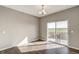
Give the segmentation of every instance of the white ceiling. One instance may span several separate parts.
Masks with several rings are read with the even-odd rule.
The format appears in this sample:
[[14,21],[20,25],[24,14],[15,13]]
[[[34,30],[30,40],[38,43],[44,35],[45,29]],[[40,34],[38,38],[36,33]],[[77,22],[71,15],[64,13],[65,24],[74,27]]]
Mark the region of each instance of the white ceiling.
[[37,12],[41,11],[41,5],[4,5],[4,6],[15,10],[29,14],[35,16],[40,17],[48,15],[54,13],[61,11],[66,9],[71,8],[77,5],[45,5],[45,7],[47,14],[43,15],[41,15]]

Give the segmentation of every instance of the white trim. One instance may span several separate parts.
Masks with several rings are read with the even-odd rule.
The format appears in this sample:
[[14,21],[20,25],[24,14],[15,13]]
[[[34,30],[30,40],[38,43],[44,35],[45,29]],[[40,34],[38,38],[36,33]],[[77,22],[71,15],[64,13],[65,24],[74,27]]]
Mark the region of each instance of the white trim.
[[9,47],[0,49],[0,51],[4,50],[15,47],[16,46],[11,46]]
[[72,48],[78,50],[79,50],[79,48],[70,46],[68,46],[66,47]]

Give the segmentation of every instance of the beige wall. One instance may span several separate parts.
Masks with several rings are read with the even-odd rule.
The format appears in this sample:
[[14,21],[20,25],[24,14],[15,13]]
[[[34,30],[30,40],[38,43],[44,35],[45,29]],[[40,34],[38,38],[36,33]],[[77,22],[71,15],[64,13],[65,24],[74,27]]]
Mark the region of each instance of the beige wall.
[[[53,14],[49,15],[50,16],[46,16],[40,19],[42,20],[39,22],[41,22],[40,26],[41,28],[40,29],[40,33],[43,38],[40,39],[46,40],[47,38],[47,23],[50,22],[59,21],[68,20],[69,32],[69,46],[74,47],[79,49],[79,7],[75,7],[64,11]],[[73,34],[72,32],[73,30]]]
[[0,6],[0,49],[3,49],[15,46],[17,45],[26,38],[28,38],[28,40],[29,42],[37,40],[39,35],[39,22],[38,18],[25,14],[11,9]]
[[[79,23],[79,7],[77,7],[70,9],[60,12],[47,16],[43,17],[44,18],[39,19],[33,16],[23,13],[7,8],[0,6],[0,48],[1,50],[7,48],[11,47],[16,46],[26,38],[28,38],[28,40],[29,42],[37,40],[39,37],[40,34],[41,38],[41,39],[46,40],[47,38],[47,26],[46,26],[48,22],[59,21],[68,20],[69,22],[69,46],[74,47],[79,49],[79,25],[78,27]],[[74,32],[72,33],[71,31],[73,30]],[[40,23],[40,28],[39,26]]]

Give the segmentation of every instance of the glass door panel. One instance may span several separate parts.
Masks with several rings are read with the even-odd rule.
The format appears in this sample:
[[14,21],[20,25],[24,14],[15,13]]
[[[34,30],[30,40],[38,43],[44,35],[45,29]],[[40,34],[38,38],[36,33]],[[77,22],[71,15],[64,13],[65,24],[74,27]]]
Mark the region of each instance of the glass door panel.
[[59,21],[61,22],[56,22],[56,36],[55,34],[56,38],[56,42],[58,43],[67,45],[68,43],[68,21]]
[[48,41],[52,41],[55,42],[55,22],[51,22],[53,23],[48,23],[48,27],[47,25],[48,29],[47,28],[48,31],[48,35],[47,33],[48,39]]
[[68,45],[68,21],[59,21],[57,22],[52,22],[47,24],[47,39],[48,37],[47,41],[50,41],[62,44],[67,45]]

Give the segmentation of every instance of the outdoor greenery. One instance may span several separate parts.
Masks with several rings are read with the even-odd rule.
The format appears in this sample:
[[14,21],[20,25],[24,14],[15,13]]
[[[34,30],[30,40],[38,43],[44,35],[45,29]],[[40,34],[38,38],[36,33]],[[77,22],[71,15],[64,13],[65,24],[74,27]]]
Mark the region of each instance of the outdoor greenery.
[[55,32],[56,29],[56,32],[67,32],[68,31],[67,28],[55,28],[57,29],[53,28],[49,28],[48,31],[49,32]]

